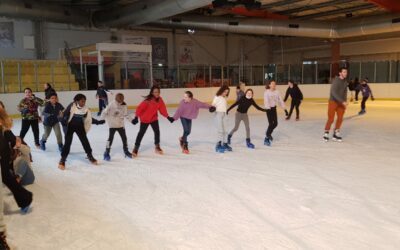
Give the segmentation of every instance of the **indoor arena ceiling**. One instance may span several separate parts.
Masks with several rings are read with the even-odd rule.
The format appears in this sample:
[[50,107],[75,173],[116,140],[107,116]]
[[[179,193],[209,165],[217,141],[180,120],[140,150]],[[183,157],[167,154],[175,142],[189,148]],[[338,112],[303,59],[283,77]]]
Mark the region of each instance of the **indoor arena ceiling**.
[[400,0],[258,0],[127,0],[20,0],[0,0],[0,16],[19,18],[103,27],[127,28],[142,25],[148,25],[171,28],[191,28],[239,33],[243,33],[261,35],[270,35],[274,34],[281,35],[333,38],[352,37],[352,29],[356,29],[355,35],[369,35],[400,31]]
[[[218,0],[214,1],[210,1],[201,8],[191,11],[178,14],[199,14],[215,16],[231,16],[254,17],[287,18],[291,19],[312,20],[335,20],[376,15],[390,12],[390,9],[385,9],[380,2],[391,2],[379,0],[375,1],[357,0],[263,0],[259,1],[245,0],[239,1]],[[97,11],[115,9],[127,7],[136,4],[142,4],[143,7],[150,2],[163,2],[161,1],[135,0],[44,0],[45,3],[52,4],[61,5],[65,7],[70,7],[79,8],[84,10]],[[185,2],[184,0],[176,2]],[[399,1],[396,3],[400,5]]]

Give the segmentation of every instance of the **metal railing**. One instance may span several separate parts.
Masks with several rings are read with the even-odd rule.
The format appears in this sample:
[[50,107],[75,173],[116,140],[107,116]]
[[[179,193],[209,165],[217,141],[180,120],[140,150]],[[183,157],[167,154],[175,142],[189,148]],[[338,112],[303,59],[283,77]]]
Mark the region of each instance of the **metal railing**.
[[[286,84],[288,78],[296,82],[307,84],[320,84],[329,83],[332,72],[332,64],[328,62],[305,61],[301,64],[289,64],[243,65],[179,65],[175,67],[170,67],[163,65],[153,65],[153,72],[154,79],[152,84],[157,84],[164,88],[203,87],[221,86],[221,84],[236,85],[240,82],[244,82],[248,85],[263,85],[266,81],[275,80],[279,84]],[[95,89],[97,82],[97,74],[92,74],[94,79],[90,79],[87,68],[96,69],[96,64],[77,64],[76,67],[81,75],[82,83],[78,83],[78,73],[73,71],[66,61],[29,60],[0,60],[0,93],[22,92],[25,87],[29,87],[36,91],[41,91],[43,84],[47,82],[53,85],[56,90],[78,90]],[[104,72],[106,85],[110,88],[123,89],[148,88],[151,84],[149,82],[149,65],[130,62],[114,62],[105,66]],[[340,62],[349,69],[349,79],[359,79],[368,78],[371,83],[400,83],[400,61],[363,61],[361,62]]]

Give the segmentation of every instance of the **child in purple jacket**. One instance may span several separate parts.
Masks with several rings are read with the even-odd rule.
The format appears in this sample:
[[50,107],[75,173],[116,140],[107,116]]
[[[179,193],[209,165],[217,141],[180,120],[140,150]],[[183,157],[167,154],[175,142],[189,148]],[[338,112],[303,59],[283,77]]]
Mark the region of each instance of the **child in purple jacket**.
[[175,113],[173,117],[174,120],[178,120],[180,117],[183,128],[183,136],[179,138],[181,148],[183,153],[189,154],[187,138],[191,132],[192,120],[197,118],[200,108],[209,109],[210,113],[215,111],[215,107],[205,103],[199,101],[193,98],[192,92],[186,91],[183,99],[180,103],[178,108]]
[[372,102],[374,99],[371,88],[370,88],[368,84],[368,80],[366,79],[364,79],[359,87],[359,89],[362,94],[361,110],[359,113],[359,115],[365,114],[366,112],[366,101],[371,97]]

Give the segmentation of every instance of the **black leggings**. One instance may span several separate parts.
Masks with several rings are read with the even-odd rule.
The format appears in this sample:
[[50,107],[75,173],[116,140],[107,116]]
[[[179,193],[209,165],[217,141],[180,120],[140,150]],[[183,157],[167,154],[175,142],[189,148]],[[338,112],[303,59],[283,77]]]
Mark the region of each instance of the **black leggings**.
[[360,89],[357,88],[355,91],[355,100],[358,101],[358,97],[360,92]]
[[123,148],[124,152],[128,151],[127,140],[126,132],[124,127],[120,128],[109,128],[109,137],[107,142],[106,149],[109,151],[111,149],[111,145],[112,145],[115,133],[118,132],[122,140],[123,146]]
[[70,152],[70,148],[72,143],[73,135],[75,132],[77,135],[81,142],[85,152],[88,156],[92,154],[92,150],[89,142],[87,137],[85,129],[83,125],[75,125],[69,124],[65,135],[65,144],[62,151],[61,156],[64,161],[66,160]]
[[299,109],[300,103],[301,105],[301,100],[296,99],[292,99],[291,104],[290,110],[288,116],[288,118],[290,118],[292,114],[294,108],[296,108],[296,118],[299,118],[299,113],[300,115]]
[[361,110],[365,110],[366,106],[366,101],[367,101],[369,97],[363,97],[361,104]]
[[32,128],[33,133],[34,135],[34,141],[36,146],[39,145],[39,123],[38,119],[30,120],[26,119],[22,119],[22,124],[20,134],[21,139],[25,139],[24,138],[28,131],[31,126]]
[[137,147],[139,147],[147,129],[149,125],[151,126],[154,132],[154,141],[155,145],[158,145],[160,142],[160,133],[158,120],[155,121],[151,123],[140,123],[140,129],[138,134],[136,138],[135,145]]
[[277,127],[278,123],[277,112],[276,107],[271,107],[266,113],[268,120],[269,125],[266,132],[266,136],[269,138],[271,137],[273,130]]

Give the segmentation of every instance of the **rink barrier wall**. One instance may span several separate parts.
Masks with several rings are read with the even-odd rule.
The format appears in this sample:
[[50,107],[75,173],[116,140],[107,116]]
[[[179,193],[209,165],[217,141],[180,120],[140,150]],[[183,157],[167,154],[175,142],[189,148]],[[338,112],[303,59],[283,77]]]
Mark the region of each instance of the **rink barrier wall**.
[[[185,91],[189,90],[193,92],[195,98],[201,101],[211,103],[214,96],[218,89],[218,87],[213,87],[209,88],[186,88],[162,89],[161,95],[168,107],[176,107],[182,99]],[[378,100],[400,100],[400,84],[396,83],[391,84],[369,84],[372,90],[375,98]],[[326,101],[329,96],[330,84],[304,84],[300,86],[306,101],[307,100],[322,101]],[[66,106],[72,101],[74,96],[79,92],[87,96],[87,104],[94,112],[98,107],[98,102],[95,97],[96,93],[95,89],[88,91],[68,91],[58,92],[60,103]],[[134,108],[143,100],[143,96],[147,95],[149,90],[147,89],[123,89],[119,90],[112,90],[113,94],[121,92],[125,97],[125,101],[128,105],[130,109]],[[18,115],[17,106],[19,102],[23,97],[23,93],[10,93],[8,94],[0,94],[0,99],[6,106],[7,111],[13,115]],[[254,97],[261,105],[263,102],[263,94],[266,86],[249,86],[254,92]],[[235,91],[237,87],[230,87],[231,91],[228,100],[231,103],[235,101],[236,95]],[[286,85],[278,85],[277,87],[283,99],[287,87]],[[36,92],[36,96],[44,99],[44,92]],[[110,100],[114,98],[113,96],[109,96]]]

